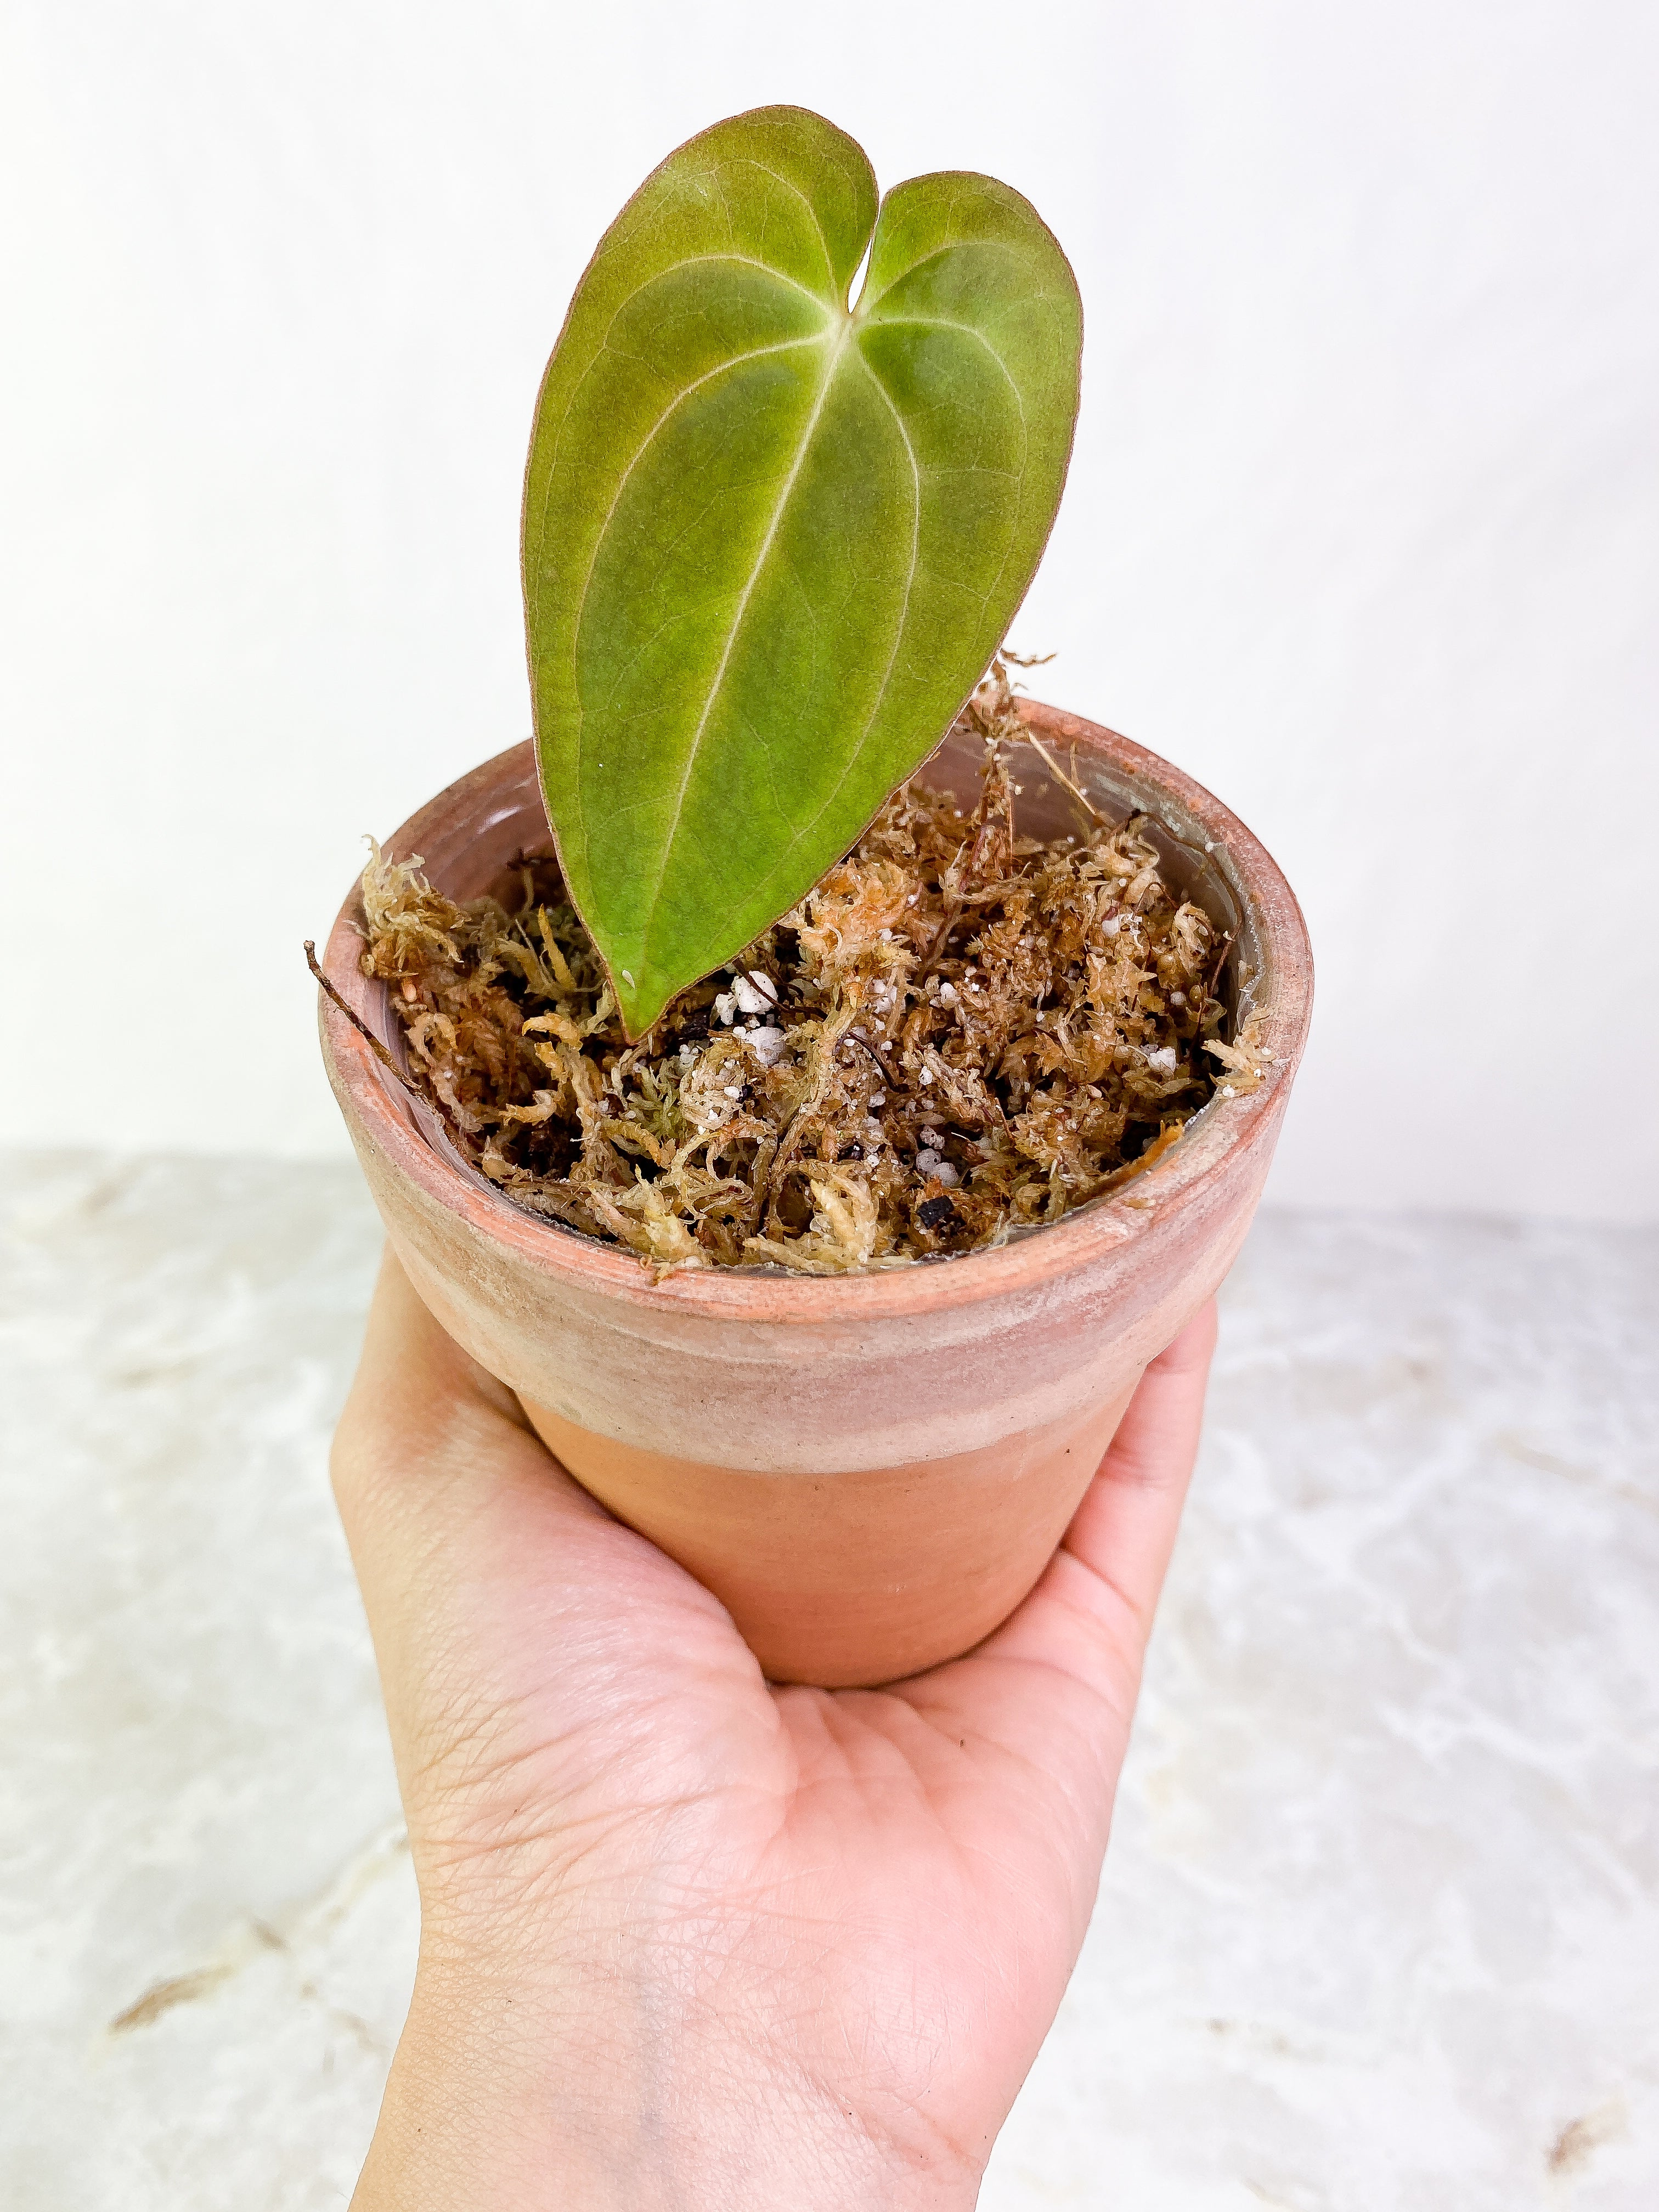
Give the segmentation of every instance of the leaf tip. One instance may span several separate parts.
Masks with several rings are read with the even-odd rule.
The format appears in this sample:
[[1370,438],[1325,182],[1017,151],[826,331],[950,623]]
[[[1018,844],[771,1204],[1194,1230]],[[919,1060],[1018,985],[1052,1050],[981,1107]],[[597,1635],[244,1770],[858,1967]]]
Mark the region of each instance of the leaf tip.
[[660,979],[647,974],[642,985],[629,969],[618,967],[611,969],[613,994],[626,1040],[630,1046],[639,1043],[663,1014],[677,993],[663,988]]

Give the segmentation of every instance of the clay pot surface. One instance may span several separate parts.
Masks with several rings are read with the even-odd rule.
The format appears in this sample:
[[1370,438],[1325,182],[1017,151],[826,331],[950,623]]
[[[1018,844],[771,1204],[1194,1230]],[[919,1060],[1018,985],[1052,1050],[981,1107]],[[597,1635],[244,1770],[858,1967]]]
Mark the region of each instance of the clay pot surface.
[[[1213,1098],[1153,1165],[1115,1192],[999,1249],[860,1276],[817,1278],[774,1268],[692,1271],[657,1282],[633,1255],[516,1208],[459,1156],[436,1117],[395,1082],[337,1010],[323,1000],[319,1020],[327,1071],[392,1242],[420,1296],[463,1349],[516,1393],[549,1448],[600,1502],[679,1560],[723,1601],[769,1677],[836,1686],[891,1680],[962,1653],[996,1628],[1032,1587],[1065,1532],[1143,1370],[1217,1288],[1243,1240],[1267,1172],[1310,1018],[1313,969],[1304,921],[1289,885],[1254,836],[1202,787],[1117,733],[1036,702],[1021,702],[1030,726],[1114,816],[1143,808],[1168,872],[1235,936],[1230,966],[1240,1020],[1270,1059],[1259,1088]],[[497,884],[512,856],[550,844],[528,742],[489,761],[443,792],[388,841],[392,858],[422,855],[434,885],[463,901]],[[360,972],[362,905],[354,888],[331,933],[324,965],[340,994],[402,1061],[402,1037],[382,985]],[[1048,836],[1077,825],[1076,810],[1033,747],[1017,763],[1021,831]],[[977,746],[953,737],[933,758],[927,776],[966,797],[976,789]]]

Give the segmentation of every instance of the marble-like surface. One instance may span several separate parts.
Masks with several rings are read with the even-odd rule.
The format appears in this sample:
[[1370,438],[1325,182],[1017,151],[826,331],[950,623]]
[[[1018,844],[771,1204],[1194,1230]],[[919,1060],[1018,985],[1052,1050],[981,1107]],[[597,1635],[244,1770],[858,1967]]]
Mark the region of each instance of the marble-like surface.
[[[1205,1455],[1159,1631],[1095,1926],[1070,1995],[992,2163],[984,2212],[1067,2206],[1114,2212],[1644,2212],[1659,2200],[1659,1485],[1654,1458],[1659,1238],[1603,1230],[1265,1217],[1231,1281]],[[76,1156],[5,1164],[0,1673],[0,2202],[32,2212],[319,2212],[346,2203],[408,1992],[416,1914],[368,1643],[326,1489],[325,1440],[351,1364],[379,1237],[353,1170],[268,1164],[118,1163]]]

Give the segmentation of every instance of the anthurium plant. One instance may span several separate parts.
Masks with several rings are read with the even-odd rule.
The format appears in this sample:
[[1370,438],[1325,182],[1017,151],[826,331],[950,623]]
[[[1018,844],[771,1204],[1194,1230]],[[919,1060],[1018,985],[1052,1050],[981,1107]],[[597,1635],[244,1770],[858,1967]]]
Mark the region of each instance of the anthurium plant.
[[880,198],[870,161],[854,140],[810,111],[776,106],[724,120],[679,148],[648,178],[604,236],[577,289],[539,392],[524,493],[523,579],[539,776],[566,887],[604,964],[629,1038],[641,1037],[678,994],[727,962],[809,891],[940,740],[985,671],[1030,581],[1062,495],[1079,399],[1082,315],[1075,279],[1055,240],[1021,195],[987,176],[954,172],[914,178]]
[[1243,824],[1179,771],[1090,720],[1014,695],[1003,641],[1047,540],[1065,483],[1078,402],[1081,321],[1076,283],[1053,237],[1017,192],[972,173],[916,178],[882,198],[860,147],[815,114],[777,106],[723,121],[670,155],[612,223],[581,280],[539,392],[526,485],[522,553],[536,735],[460,776],[373,852],[317,963],[329,1076],[413,1287],[580,1484],[719,1598],[770,1679],[844,1687],[910,1677],[981,1643],[1036,1583],[1074,1515],[1146,1362],[1214,1291],[1255,1206],[1311,1003],[1307,943],[1290,889]]

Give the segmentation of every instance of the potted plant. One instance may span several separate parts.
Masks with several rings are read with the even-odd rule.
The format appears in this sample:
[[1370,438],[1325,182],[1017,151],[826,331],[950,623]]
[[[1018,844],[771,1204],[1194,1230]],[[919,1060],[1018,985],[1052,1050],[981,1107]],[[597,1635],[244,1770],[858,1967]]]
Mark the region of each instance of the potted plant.
[[401,828],[344,903],[319,970],[325,1064],[390,1237],[418,1292],[465,1350],[515,1391],[549,1448],[590,1491],[722,1598],[769,1675],[835,1686],[890,1680],[961,1653],[1006,1619],[1052,1556],[1144,1368],[1220,1283],[1250,1222],[1306,1033],[1312,974],[1302,917],[1285,879],[1242,823],[1180,771],[1102,726],[1013,696],[998,651],[1046,541],[1064,482],[1077,406],[1081,310],[1065,257],[1027,202],[987,177],[924,176],[878,198],[862,150],[805,110],[770,107],[721,122],[669,156],[611,225],[580,284],[541,388],[526,473],[522,556],[536,738],[473,770]]

